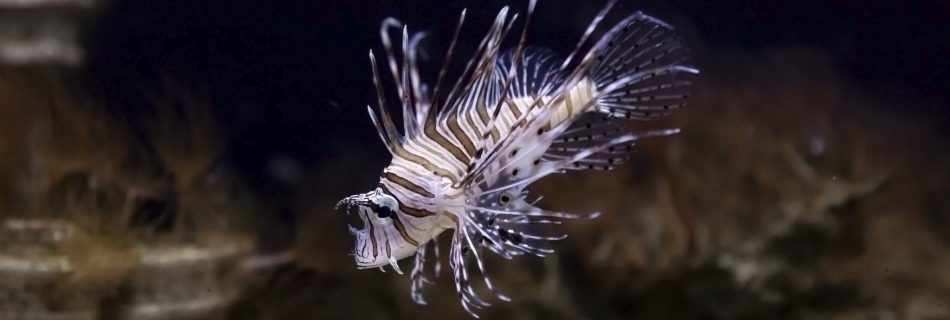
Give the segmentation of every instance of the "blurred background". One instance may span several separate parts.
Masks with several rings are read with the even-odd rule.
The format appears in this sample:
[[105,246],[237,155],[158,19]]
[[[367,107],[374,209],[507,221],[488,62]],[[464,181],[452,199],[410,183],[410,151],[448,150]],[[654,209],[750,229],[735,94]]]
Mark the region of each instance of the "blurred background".
[[[95,0],[0,0],[0,319],[387,319],[428,318],[465,319],[448,272],[427,290],[428,306],[411,303],[408,276],[354,269],[344,215],[331,207],[339,198],[371,189],[389,158],[363,108],[375,102],[366,51],[380,48],[378,26],[386,16],[399,17],[412,31],[429,30],[422,78],[433,79],[462,8],[470,9],[455,60],[456,73],[502,5],[523,13],[527,3],[495,1],[196,1]],[[950,29],[938,1],[913,3],[829,1],[720,3],[670,1],[621,1],[606,24],[643,9],[684,31],[702,74],[691,103],[664,120],[631,124],[632,131],[679,126],[679,136],[646,140],[630,162],[613,171],[555,175],[536,184],[531,191],[544,197],[543,206],[570,211],[603,210],[601,218],[563,225],[570,237],[556,245],[560,253],[550,258],[489,259],[488,268],[499,288],[514,301],[496,304],[480,314],[489,319],[950,319],[950,94]],[[540,2],[529,36],[530,42],[568,53],[604,1],[547,1]]]

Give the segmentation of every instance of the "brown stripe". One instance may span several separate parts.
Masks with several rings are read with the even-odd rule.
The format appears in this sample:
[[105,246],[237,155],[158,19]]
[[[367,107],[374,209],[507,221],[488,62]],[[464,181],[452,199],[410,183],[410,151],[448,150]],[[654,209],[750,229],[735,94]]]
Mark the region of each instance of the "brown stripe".
[[477,111],[480,119],[483,124],[483,125],[487,125],[489,120],[489,115],[487,112],[487,106],[483,100],[481,99],[480,98],[475,108]]
[[393,258],[392,257],[392,253],[390,243],[387,239],[387,241],[385,241],[387,257]]
[[519,107],[510,99],[505,101],[505,103],[509,108],[514,117],[514,119],[517,119],[521,117],[522,113]]
[[451,156],[437,146],[429,143],[418,143],[417,146],[423,149],[429,153],[425,157],[432,157],[434,161],[436,159],[443,161],[443,163],[451,163]]
[[569,98],[565,99],[565,104],[567,109],[567,113],[568,115],[572,115],[573,113],[573,101],[572,103],[573,97],[571,97],[571,93],[569,91],[568,96],[568,97]]
[[514,129],[522,127],[526,125],[527,123],[527,119],[523,118],[520,120],[515,124],[511,127],[510,131],[513,131]]
[[441,177],[447,178],[454,183],[457,182],[457,178],[449,171],[435,165],[430,162],[424,158],[420,156],[414,154],[397,145],[393,145],[395,146],[394,151],[396,155],[419,165]]
[[[476,125],[474,121],[471,113],[466,113],[466,114],[465,118],[469,127],[472,128],[473,131],[477,132],[479,127]],[[474,155],[473,152],[472,155]]]
[[449,211],[443,211],[443,215],[444,213],[455,225],[457,229],[460,226],[459,221],[456,215],[448,212]]
[[453,155],[457,159],[461,162],[465,163],[468,161],[462,150],[454,145],[447,139],[439,133],[435,126],[428,126],[424,131],[427,137],[431,139],[444,149]]
[[[490,120],[488,118],[486,113],[486,117],[485,121],[487,125],[489,121],[495,123],[490,133],[495,142],[500,141],[500,133],[497,128],[500,124],[497,122],[501,121],[501,105],[495,105],[498,107],[494,111]],[[479,99],[479,104],[483,106],[485,105],[483,97]],[[487,111],[487,106],[486,109]]]
[[386,172],[384,177],[388,180],[401,186],[417,194],[430,198],[434,198],[433,194],[423,188],[400,176],[394,173],[390,172]]
[[[464,132],[459,124],[459,115],[457,111],[453,111],[447,120],[448,128],[452,133],[462,144],[466,151],[468,155],[474,155],[475,149],[470,137]],[[467,159],[462,162],[466,162],[470,159],[466,158]]]
[[406,230],[404,225],[402,223],[400,219],[399,221],[398,215],[392,215],[391,217],[393,221],[394,226],[397,230],[402,238],[406,241],[414,246],[418,247],[419,243],[415,240],[411,238]]
[[363,214],[368,216],[366,218],[370,228],[369,231],[369,236],[370,236],[373,249],[373,257],[375,258],[378,254],[378,250],[377,248],[378,246],[376,238],[374,231],[374,226],[367,214]]
[[399,207],[399,210],[411,216],[419,218],[432,216],[436,213],[421,209],[417,209],[404,205],[398,198],[394,196],[386,186],[382,184],[378,185],[383,191],[385,193],[391,196],[396,200]]
[[404,212],[411,216],[416,217],[420,217],[418,218],[425,217],[435,215],[435,213],[433,212],[421,209],[417,209],[401,204],[400,203],[399,208],[399,209]]

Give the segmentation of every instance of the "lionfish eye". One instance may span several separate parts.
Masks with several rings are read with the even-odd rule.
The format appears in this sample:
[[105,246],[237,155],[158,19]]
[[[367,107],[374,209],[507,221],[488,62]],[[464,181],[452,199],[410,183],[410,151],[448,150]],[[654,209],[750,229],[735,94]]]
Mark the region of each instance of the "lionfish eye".
[[374,200],[372,208],[377,214],[381,219],[390,217],[393,213],[393,207],[397,206],[398,202],[395,198],[389,195],[385,194],[380,194],[380,196]]
[[391,216],[393,212],[391,208],[387,206],[378,206],[376,210],[377,214],[379,218],[387,218]]

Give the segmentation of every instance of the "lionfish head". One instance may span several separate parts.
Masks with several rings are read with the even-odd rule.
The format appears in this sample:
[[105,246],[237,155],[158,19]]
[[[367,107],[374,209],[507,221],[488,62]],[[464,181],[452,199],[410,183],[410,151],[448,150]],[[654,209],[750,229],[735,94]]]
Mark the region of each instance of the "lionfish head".
[[400,235],[399,231],[393,223],[398,210],[398,202],[394,197],[385,193],[380,188],[366,193],[353,195],[345,198],[337,203],[336,208],[345,208],[347,214],[356,214],[363,224],[360,228],[349,225],[349,231],[356,239],[353,255],[358,268],[362,269],[379,267],[390,265],[398,270],[397,260],[407,257],[415,253],[415,246],[406,242]]

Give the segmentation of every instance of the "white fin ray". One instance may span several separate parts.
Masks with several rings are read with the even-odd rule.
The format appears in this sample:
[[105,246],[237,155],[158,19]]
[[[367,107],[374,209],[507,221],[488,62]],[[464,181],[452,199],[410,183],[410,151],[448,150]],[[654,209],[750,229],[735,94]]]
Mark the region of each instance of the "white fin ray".
[[[544,161],[552,161],[569,158],[574,154],[583,150],[611,140],[624,134],[622,129],[611,116],[596,112],[589,112],[582,115],[563,133],[554,140],[543,157]],[[634,142],[623,145],[615,145],[573,163],[569,170],[608,170],[627,161],[634,149]]]
[[562,60],[557,53],[550,49],[536,46],[527,46],[524,50],[520,63],[514,64],[515,48],[508,49],[501,53],[496,62],[499,74],[508,74],[511,66],[515,65],[515,78],[506,96],[509,99],[537,96],[548,96],[554,88],[560,84],[563,80],[559,67]]
[[[438,246],[434,241],[417,248],[414,260],[414,267],[410,273],[411,285],[411,297],[414,302],[421,305],[426,305],[427,303],[423,294],[423,287],[434,282],[425,276],[426,255],[429,247],[433,247],[435,252],[438,253]],[[434,276],[438,276],[437,272]]]

